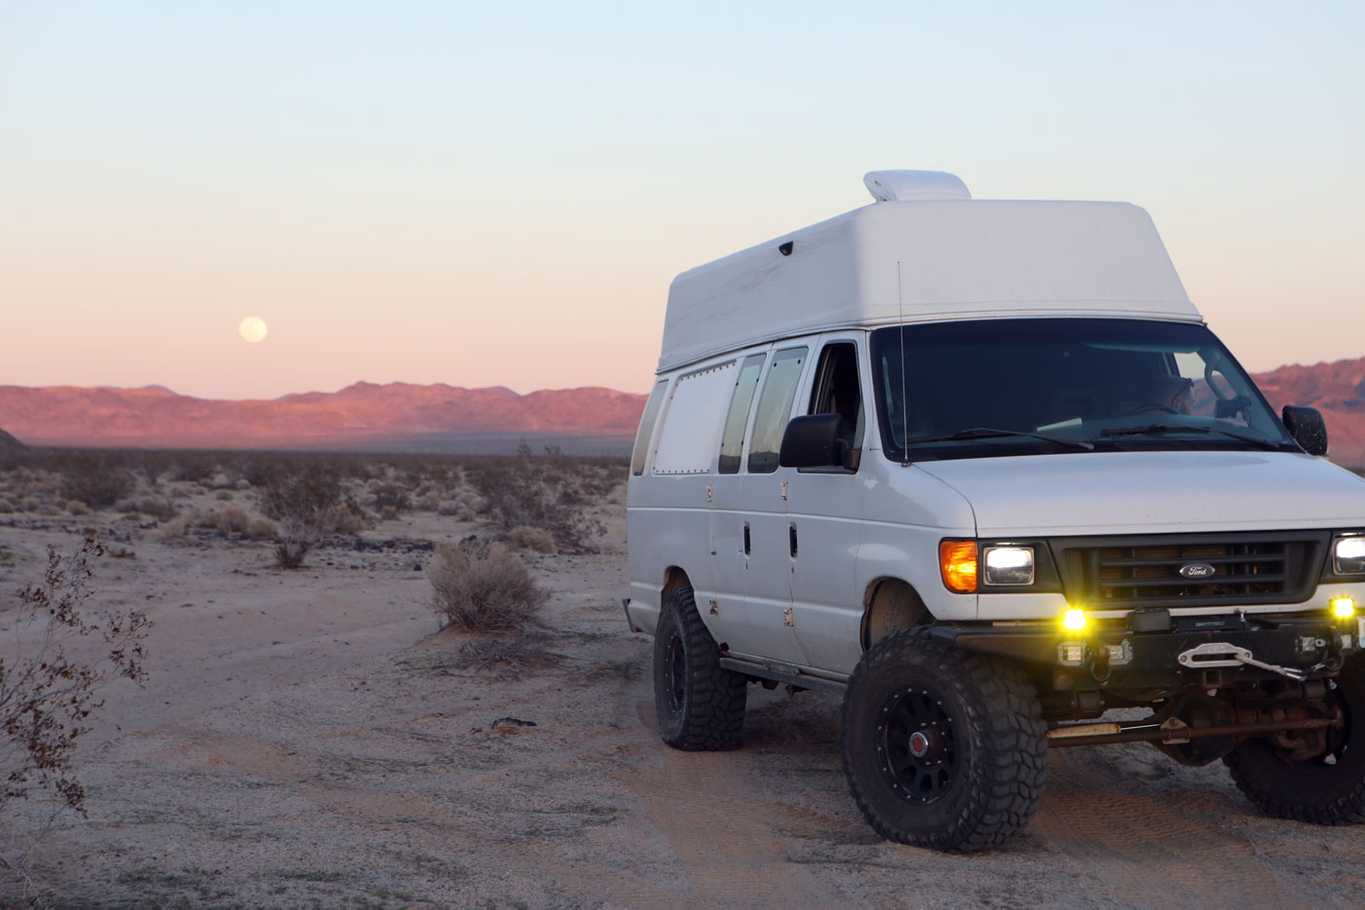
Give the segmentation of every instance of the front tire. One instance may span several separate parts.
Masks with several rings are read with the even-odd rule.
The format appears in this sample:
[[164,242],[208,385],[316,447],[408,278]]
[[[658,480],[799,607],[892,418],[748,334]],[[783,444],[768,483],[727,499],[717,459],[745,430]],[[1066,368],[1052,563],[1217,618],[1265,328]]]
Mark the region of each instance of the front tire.
[[1311,759],[1294,762],[1265,738],[1246,741],[1223,759],[1236,785],[1265,815],[1325,825],[1365,823],[1365,660],[1358,656],[1348,661],[1335,681],[1333,702],[1341,709],[1345,724],[1340,730],[1329,730],[1327,754]]
[[720,650],[697,611],[692,588],[683,585],[666,594],[655,635],[653,660],[656,715],[659,735],[669,746],[688,751],[716,751],[736,748],[740,745],[747,693],[747,678],[719,666]]
[[869,824],[887,840],[940,850],[971,851],[996,846],[1026,827],[1037,806],[1045,776],[1046,730],[1035,689],[1023,674],[1003,662],[972,655],[930,635],[928,626],[895,633],[872,647],[861,659],[846,688],[841,749],[845,773],[854,799]]

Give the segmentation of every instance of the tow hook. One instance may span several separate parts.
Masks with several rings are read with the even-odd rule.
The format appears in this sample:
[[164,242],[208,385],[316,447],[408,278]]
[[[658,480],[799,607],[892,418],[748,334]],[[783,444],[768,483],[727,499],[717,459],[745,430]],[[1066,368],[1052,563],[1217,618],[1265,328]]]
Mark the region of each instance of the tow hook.
[[1273,664],[1256,659],[1250,650],[1239,646],[1221,642],[1212,642],[1199,645],[1179,654],[1177,660],[1183,666],[1194,669],[1202,669],[1251,666],[1281,675],[1292,680],[1301,682],[1307,678],[1307,672],[1299,669]]

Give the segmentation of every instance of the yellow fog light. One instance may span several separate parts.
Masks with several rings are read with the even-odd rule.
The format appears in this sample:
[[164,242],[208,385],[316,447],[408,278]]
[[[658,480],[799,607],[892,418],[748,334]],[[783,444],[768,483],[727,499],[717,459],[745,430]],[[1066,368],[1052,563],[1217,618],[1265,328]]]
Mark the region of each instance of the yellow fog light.
[[1339,620],[1350,620],[1356,615],[1356,604],[1352,597],[1344,595],[1334,597],[1329,600],[1329,610],[1333,618]]
[[1060,624],[1063,630],[1070,633],[1081,633],[1087,630],[1089,621],[1084,609],[1072,607],[1065,610],[1060,619]]

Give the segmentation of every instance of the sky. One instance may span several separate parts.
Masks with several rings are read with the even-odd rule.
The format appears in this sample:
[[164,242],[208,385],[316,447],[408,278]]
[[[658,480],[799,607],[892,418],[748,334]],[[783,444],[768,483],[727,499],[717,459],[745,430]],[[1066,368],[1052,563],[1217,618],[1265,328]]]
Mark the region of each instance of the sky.
[[[860,180],[867,169],[922,168],[956,172],[979,198],[1126,199],[1149,209],[1193,300],[1249,369],[1365,355],[1365,3],[1198,3],[738,3],[176,2],[0,2],[0,384],[161,385],[195,396],[240,398],[339,388],[356,381],[505,385],[517,390],[597,385],[643,392],[656,365],[668,281],[691,266],[871,201]],[[268,339],[248,345],[237,332],[244,316],[266,320]]]

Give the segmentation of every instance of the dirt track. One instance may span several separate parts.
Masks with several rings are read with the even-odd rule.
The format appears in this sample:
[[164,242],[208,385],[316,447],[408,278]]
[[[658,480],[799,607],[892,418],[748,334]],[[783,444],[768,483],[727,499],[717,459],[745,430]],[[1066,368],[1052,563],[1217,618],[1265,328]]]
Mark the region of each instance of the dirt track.
[[[838,703],[828,696],[751,690],[745,749],[726,754],[685,754],[665,749],[653,735],[648,639],[627,633],[620,614],[621,555],[539,558],[537,573],[556,592],[543,629],[525,641],[487,643],[434,633],[420,553],[323,551],[311,572],[275,573],[263,548],[239,545],[187,550],[148,541],[134,543],[138,558],[108,563],[101,571],[107,597],[144,604],[155,617],[149,686],[111,691],[110,713],[84,750],[91,817],[60,820],[42,839],[36,878],[54,887],[58,906],[1036,906],[1358,906],[1365,891],[1365,829],[1327,829],[1259,818],[1218,767],[1182,769],[1144,745],[1053,753],[1043,807],[1028,834],[1001,851],[973,857],[944,856],[882,842],[862,823],[847,794],[837,756]],[[65,534],[0,528],[0,542],[32,555]],[[0,578],[6,590],[33,561],[21,560]],[[11,821],[21,833],[38,821],[31,807]]]

